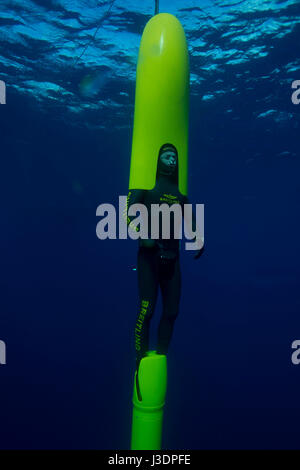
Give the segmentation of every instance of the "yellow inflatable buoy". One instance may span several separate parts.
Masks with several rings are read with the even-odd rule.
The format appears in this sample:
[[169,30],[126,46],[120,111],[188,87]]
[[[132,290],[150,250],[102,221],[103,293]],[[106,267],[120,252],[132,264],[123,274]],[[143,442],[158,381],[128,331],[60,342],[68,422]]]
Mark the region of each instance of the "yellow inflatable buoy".
[[157,161],[160,148],[167,143],[172,144],[176,147],[178,154],[178,182],[179,190],[183,195],[187,195],[188,153],[189,107],[189,58],[186,38],[182,25],[175,16],[167,13],[162,13],[152,17],[147,23],[142,36],[138,57],[136,81],[135,106],[130,173],[129,189],[153,189],[156,182]]

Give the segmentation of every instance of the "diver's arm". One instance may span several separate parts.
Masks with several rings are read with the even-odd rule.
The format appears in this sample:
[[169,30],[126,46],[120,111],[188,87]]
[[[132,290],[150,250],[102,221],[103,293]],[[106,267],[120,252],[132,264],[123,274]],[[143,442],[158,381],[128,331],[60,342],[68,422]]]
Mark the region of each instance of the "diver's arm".
[[135,219],[135,216],[129,216],[128,213],[129,208],[134,204],[141,203],[143,202],[145,190],[137,189],[131,189],[128,194],[127,196],[126,207],[124,211],[123,216],[126,220],[127,226],[134,230],[138,232],[140,231],[140,227],[134,224],[133,220]]

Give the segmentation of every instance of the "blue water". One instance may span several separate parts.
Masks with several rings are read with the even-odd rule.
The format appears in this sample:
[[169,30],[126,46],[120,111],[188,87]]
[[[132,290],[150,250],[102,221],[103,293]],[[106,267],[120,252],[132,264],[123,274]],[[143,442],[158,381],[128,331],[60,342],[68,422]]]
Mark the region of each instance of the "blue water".
[[[136,242],[129,240],[100,241],[96,236],[96,207],[103,202],[117,203],[119,195],[127,195],[133,120],[136,62],[142,30],[154,11],[153,2],[77,0],[2,0],[0,11],[0,79],[7,83],[7,104],[0,106],[1,158],[1,264],[0,339],[6,342],[7,365],[0,365],[0,448],[128,449],[130,444],[131,402],[135,359],[133,335],[137,305]],[[300,337],[299,170],[300,105],[292,104],[292,82],[299,79],[300,8],[298,1],[182,1],[160,0],[160,11],[176,14],[185,29],[190,52],[191,86],[189,169],[189,196],[192,203],[205,203],[205,255],[195,262],[189,252],[182,252],[183,288],[181,306],[168,356],[168,385],[163,434],[164,449],[299,448],[300,405],[299,400],[300,366],[292,364],[292,342]],[[159,308],[152,326],[151,343],[154,348]]]

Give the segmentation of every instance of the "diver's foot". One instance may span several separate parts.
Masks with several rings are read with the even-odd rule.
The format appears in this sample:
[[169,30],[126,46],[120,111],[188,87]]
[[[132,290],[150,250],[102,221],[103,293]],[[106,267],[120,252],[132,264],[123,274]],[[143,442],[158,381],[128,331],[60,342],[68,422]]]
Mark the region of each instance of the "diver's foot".
[[167,353],[165,352],[161,352],[157,351],[156,354],[157,355],[167,355]]

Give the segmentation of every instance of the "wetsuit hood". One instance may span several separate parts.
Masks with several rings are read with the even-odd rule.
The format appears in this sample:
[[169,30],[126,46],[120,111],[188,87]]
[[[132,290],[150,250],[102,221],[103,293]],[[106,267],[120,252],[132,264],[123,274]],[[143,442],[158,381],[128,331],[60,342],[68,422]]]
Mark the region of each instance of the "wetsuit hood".
[[[162,175],[166,176],[168,178],[172,181],[178,186],[178,153],[176,148],[173,144],[165,143],[160,149],[158,157],[157,168],[156,180]],[[166,150],[171,150],[175,153],[176,157],[176,167],[173,174],[167,175],[165,175],[165,166],[161,160],[161,156],[163,152],[168,151]]]

